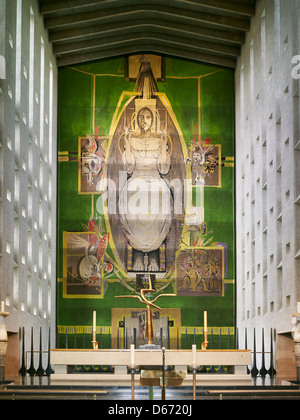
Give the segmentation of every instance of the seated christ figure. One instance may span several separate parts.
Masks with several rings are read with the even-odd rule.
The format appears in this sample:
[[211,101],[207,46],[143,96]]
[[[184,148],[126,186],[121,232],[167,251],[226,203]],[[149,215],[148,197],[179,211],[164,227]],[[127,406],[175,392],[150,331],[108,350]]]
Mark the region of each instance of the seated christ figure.
[[123,164],[127,175],[127,180],[119,195],[119,214],[124,233],[130,245],[136,250],[142,251],[133,268],[134,271],[158,271],[157,261],[150,258],[148,253],[158,249],[164,241],[171,227],[173,202],[171,192],[167,183],[162,177],[169,173],[171,162],[170,155],[168,151],[168,137],[166,132],[158,132],[153,129],[155,114],[155,107],[147,106],[147,99],[136,114],[137,131],[131,131],[125,127],[124,138],[124,149],[122,153]]

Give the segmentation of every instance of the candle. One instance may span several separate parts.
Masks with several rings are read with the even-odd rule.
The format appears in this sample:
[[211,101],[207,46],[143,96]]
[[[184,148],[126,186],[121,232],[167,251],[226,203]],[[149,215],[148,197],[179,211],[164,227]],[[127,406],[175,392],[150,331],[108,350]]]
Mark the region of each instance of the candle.
[[204,332],[207,333],[207,311],[204,311]]
[[193,368],[197,367],[196,366],[196,346],[194,343],[192,346],[192,354],[193,358],[192,362],[193,364]]
[[96,311],[93,311],[93,332],[96,332]]
[[134,344],[132,344],[130,345],[131,351],[131,367],[134,368]]
[[1,301],[1,312],[4,312],[5,310],[4,301]]

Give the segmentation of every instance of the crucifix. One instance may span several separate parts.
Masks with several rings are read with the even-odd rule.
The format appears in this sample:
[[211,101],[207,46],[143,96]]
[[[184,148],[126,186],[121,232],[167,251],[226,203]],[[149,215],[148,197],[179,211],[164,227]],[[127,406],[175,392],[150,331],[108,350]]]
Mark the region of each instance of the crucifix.
[[147,338],[148,342],[148,344],[153,344],[152,341],[154,337],[153,315],[151,307],[153,307],[159,310],[163,309],[154,304],[160,297],[167,296],[175,296],[175,294],[162,294],[158,295],[155,299],[151,300],[147,299],[145,295],[155,291],[152,286],[151,278],[149,273],[149,287],[146,289],[141,289],[141,296],[137,295],[129,296],[131,295],[117,296],[114,297],[118,298],[135,298],[139,299],[141,303],[146,304],[146,319],[145,334],[145,338]]

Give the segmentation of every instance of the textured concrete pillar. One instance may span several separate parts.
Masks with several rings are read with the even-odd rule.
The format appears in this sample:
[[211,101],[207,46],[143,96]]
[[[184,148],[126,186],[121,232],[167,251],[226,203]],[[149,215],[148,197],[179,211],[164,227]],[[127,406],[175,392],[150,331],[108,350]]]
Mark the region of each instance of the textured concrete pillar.
[[[293,59],[300,51],[299,23],[300,13],[300,1],[260,0],[257,4],[255,16],[238,60],[235,76],[236,100],[236,186],[237,300],[237,322],[240,332],[239,336],[241,346],[244,341],[244,331],[247,327],[249,346],[253,343],[253,326],[257,329],[264,328],[265,334],[265,348],[270,349],[270,328],[276,329],[276,334],[282,337],[291,336],[293,314],[300,299],[299,277],[300,273],[300,232],[299,227],[300,205],[300,192],[299,161],[300,157],[299,126],[299,81],[298,72],[293,70],[298,61]],[[258,334],[257,349],[261,350],[261,334]],[[276,352],[277,359],[282,357]]]
[[[55,335],[56,239],[56,169],[57,149],[56,145],[57,121],[57,66],[36,0],[0,0],[0,294],[10,315],[6,322],[8,335],[17,333],[23,326],[27,333],[34,326],[35,342],[38,342],[39,327],[43,328],[45,332],[51,327],[53,344]],[[47,354],[43,354],[44,362]],[[9,353],[7,359],[12,357]]]

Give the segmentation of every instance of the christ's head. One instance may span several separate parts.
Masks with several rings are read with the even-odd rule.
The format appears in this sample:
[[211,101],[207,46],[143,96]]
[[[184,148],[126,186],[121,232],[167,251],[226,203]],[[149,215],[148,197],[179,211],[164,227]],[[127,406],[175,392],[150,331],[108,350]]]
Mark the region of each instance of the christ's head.
[[153,114],[151,110],[149,108],[145,107],[138,112],[138,114],[137,119],[139,127],[140,127],[141,131],[146,133],[150,130],[153,123]]

